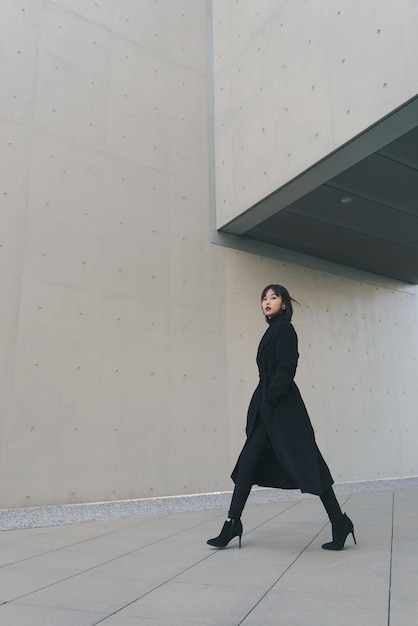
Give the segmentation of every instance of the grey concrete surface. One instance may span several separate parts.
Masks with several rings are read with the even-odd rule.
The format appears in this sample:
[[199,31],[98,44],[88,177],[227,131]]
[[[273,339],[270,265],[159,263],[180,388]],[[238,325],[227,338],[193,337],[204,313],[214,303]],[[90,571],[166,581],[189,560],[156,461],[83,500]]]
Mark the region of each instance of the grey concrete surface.
[[[343,552],[328,552],[321,549],[321,544],[330,539],[330,527],[319,499],[294,493],[276,492],[276,502],[270,490],[255,491],[243,515],[244,532],[241,551],[235,539],[226,550],[211,549],[205,540],[217,534],[224,520],[225,508],[203,507],[204,497],[181,511],[165,510],[160,502],[161,511],[137,516],[102,519],[87,522],[10,529],[0,532],[0,625],[5,626],[90,626],[101,624],[108,626],[204,626],[274,626],[336,626],[416,626],[418,611],[418,541],[416,535],[418,512],[418,487],[415,479],[363,485],[337,485],[341,505],[354,521],[357,546],[349,536]],[[25,517],[20,510],[18,522]],[[229,494],[221,494],[225,501]]]

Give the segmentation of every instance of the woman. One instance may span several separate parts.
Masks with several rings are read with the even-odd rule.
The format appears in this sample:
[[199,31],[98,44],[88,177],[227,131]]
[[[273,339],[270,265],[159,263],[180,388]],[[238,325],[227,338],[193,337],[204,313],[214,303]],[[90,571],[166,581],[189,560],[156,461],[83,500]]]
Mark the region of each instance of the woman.
[[341,510],[332,488],[333,480],[329,470],[316,444],[314,433],[306,408],[294,380],[298,359],[298,343],[296,333],[291,322],[293,312],[292,299],[286,288],[280,285],[272,284],[264,288],[261,298],[261,306],[269,327],[262,338],[258,348],[257,358],[260,380],[249,405],[246,429],[247,438],[232,474],[235,485],[228,515],[219,536],[207,541],[209,545],[223,549],[234,537],[238,537],[240,548],[243,529],[240,517],[253,484],[269,487],[297,489],[320,496],[332,525],[332,541],[324,544],[323,548],[329,550],[342,550],[347,536],[351,533],[356,544],[352,521]]

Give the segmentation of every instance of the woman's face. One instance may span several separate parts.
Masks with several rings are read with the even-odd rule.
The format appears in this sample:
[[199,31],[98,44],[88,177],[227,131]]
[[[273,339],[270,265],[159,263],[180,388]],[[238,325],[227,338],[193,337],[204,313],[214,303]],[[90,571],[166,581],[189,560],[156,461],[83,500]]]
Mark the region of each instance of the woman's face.
[[272,289],[269,289],[263,298],[262,303],[262,310],[265,316],[269,318],[269,319],[281,313],[282,309],[283,301],[281,296],[276,294]]

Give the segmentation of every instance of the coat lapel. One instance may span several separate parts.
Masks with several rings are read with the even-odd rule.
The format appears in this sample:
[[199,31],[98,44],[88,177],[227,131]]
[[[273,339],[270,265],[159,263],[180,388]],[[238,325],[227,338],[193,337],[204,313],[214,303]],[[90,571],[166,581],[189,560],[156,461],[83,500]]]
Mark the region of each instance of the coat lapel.
[[269,327],[264,334],[259,344],[257,354],[257,360],[259,360],[259,358],[263,350],[268,346],[271,341],[273,337],[273,328]]
[[260,342],[258,349],[258,356],[261,352],[270,342],[272,339],[275,333],[274,334],[274,329],[280,324],[282,320],[281,319],[277,319],[271,324],[264,334]]

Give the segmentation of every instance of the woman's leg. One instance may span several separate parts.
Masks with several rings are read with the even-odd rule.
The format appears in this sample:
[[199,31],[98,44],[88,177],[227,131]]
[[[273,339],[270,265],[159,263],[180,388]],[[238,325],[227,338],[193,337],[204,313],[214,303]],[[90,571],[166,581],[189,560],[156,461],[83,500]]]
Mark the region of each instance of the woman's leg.
[[268,437],[260,417],[258,417],[257,422],[251,436],[247,441],[240,457],[237,478],[236,476],[235,486],[228,514],[228,519],[238,519],[240,518],[253,484],[254,484],[255,470],[258,462],[269,446]]
[[356,543],[353,522],[345,513],[343,514],[332,487],[330,487],[320,496],[327,513],[331,522],[332,528],[332,541],[326,543],[322,545],[322,548],[326,550],[343,550],[347,536],[351,533],[355,544]]
[[332,485],[320,496],[322,502],[330,520],[333,525],[340,519],[343,514],[339,504],[337,500]]
[[219,535],[207,541],[208,544],[217,548],[225,548],[233,538],[239,537],[239,547],[241,547],[241,538],[243,531],[241,520],[241,515],[255,479],[255,470],[258,462],[269,446],[268,438],[264,426],[259,417],[250,438],[248,438],[239,458],[238,473],[235,479],[235,486],[227,519],[224,524]]

